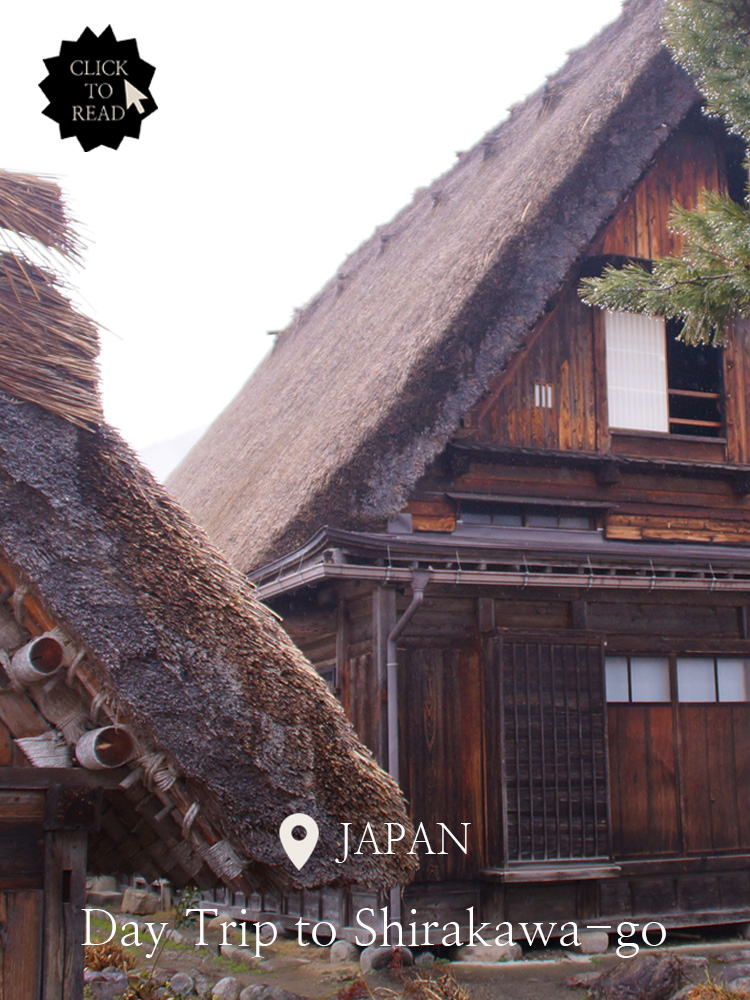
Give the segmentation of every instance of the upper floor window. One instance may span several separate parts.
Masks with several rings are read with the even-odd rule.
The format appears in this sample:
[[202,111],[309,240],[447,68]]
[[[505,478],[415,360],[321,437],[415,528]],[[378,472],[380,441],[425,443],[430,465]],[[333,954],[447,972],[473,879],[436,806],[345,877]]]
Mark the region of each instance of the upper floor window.
[[477,526],[543,528],[581,530],[588,530],[594,527],[595,517],[590,509],[579,506],[561,506],[531,505],[461,500],[459,526]]
[[708,437],[718,437],[722,430],[721,400],[722,396],[721,351],[711,346],[688,346],[677,340],[680,324],[660,318],[631,313],[605,311],[606,368],[609,426],[613,428]]

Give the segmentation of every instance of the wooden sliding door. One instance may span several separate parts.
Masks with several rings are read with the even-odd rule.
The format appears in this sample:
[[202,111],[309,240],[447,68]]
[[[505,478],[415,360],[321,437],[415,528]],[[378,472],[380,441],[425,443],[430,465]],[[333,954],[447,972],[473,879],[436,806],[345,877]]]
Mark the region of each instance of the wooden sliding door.
[[488,829],[504,830],[503,843],[496,837],[490,851],[492,864],[505,866],[520,863],[607,859],[610,855],[608,811],[606,724],[601,643],[523,641],[504,637],[493,645],[486,672],[485,722],[488,752]]

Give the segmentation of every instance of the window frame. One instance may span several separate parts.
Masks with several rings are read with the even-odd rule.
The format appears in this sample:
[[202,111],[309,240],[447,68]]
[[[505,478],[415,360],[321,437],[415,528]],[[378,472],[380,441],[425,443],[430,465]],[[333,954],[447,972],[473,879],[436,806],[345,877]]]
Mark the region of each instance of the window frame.
[[[660,650],[616,651],[608,647],[604,656],[604,682],[605,704],[610,705],[670,705],[674,707],[689,705],[735,705],[750,704],[750,652],[723,651],[719,652],[711,651],[667,652]],[[668,665],[669,699],[663,700],[632,699],[633,689],[631,663],[634,659],[666,660]],[[713,700],[680,698],[679,671],[680,664],[691,661],[712,660],[714,695]],[[741,699],[722,697],[720,674],[720,661],[745,661],[745,697]],[[607,661],[621,658],[627,661],[628,677],[628,699],[610,700],[607,679]]]
[[[660,322],[662,328],[664,355],[664,404],[667,430],[660,430],[647,427],[628,426],[626,422],[613,423],[610,419],[612,388],[609,366],[610,352],[608,348],[609,329],[607,317],[621,315],[639,316],[639,314],[600,308],[601,348],[600,360],[603,372],[601,384],[604,396],[600,413],[609,434],[653,437],[673,441],[697,441],[707,443],[725,443],[727,424],[727,394],[723,351],[718,360],[718,391],[681,389],[670,384],[674,376],[674,369],[670,378],[669,324],[663,317],[646,317],[650,321]],[[719,422],[672,416],[673,401],[679,397],[712,400],[718,410]],[[683,433],[672,428],[678,426],[695,427],[695,433]],[[707,432],[701,433],[699,427],[705,427]]]

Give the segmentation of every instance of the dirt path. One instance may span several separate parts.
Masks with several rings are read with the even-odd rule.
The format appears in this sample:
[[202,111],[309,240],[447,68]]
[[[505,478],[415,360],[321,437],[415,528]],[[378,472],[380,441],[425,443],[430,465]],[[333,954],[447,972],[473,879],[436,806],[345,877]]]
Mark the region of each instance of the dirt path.
[[[176,972],[198,973],[212,984],[225,976],[235,976],[243,985],[266,984],[315,1000],[331,1000],[350,987],[360,975],[358,963],[331,964],[328,949],[308,945],[300,948],[296,940],[280,939],[264,951],[259,962],[237,961],[238,956],[252,958],[253,947],[243,948],[228,955],[217,955],[222,930],[214,929],[206,933],[207,946],[196,947],[196,932],[186,930],[182,942],[169,944],[160,954],[157,967],[162,983]],[[620,960],[614,951],[588,959],[560,951],[529,952],[521,961],[488,965],[468,963],[441,963],[418,970],[421,975],[450,973],[474,1000],[582,1000],[584,993],[570,988],[565,982],[573,975],[602,972]],[[727,938],[714,942],[702,940],[668,949],[678,955],[706,956],[710,960],[709,974],[718,979],[729,966],[720,960],[726,955],[745,952],[750,965],[750,942]],[[377,1000],[385,1000],[400,990],[398,980],[387,972],[367,975],[366,981]],[[152,966],[145,958],[146,948],[127,948],[137,960],[140,969]],[[705,977],[705,970],[696,970],[697,981]],[[156,915],[152,920],[158,921],[167,917]],[[239,944],[239,936],[232,939]]]

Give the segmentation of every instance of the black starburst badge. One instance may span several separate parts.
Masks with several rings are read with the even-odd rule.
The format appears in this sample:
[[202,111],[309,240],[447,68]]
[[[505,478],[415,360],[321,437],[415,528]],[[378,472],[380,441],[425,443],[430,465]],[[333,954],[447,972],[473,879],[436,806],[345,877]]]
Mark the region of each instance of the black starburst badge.
[[59,55],[44,60],[49,75],[39,85],[50,103],[42,113],[59,123],[61,138],[76,137],[86,152],[102,144],[116,150],[125,136],[139,138],[142,119],[153,113],[157,107],[148,89],[156,69],[139,57],[136,39],[117,41],[111,26],[107,27],[99,37],[87,27],[76,41],[62,41]]

